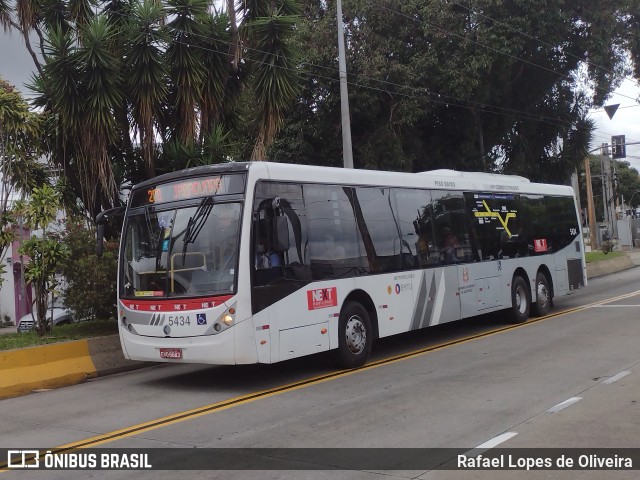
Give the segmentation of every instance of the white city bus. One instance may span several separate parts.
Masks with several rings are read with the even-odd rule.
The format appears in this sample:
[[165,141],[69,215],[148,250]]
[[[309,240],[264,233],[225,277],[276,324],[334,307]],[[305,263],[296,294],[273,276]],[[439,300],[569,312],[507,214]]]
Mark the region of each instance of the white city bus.
[[331,349],[343,367],[356,367],[365,363],[374,339],[505,309],[515,322],[525,322],[531,312],[542,316],[549,311],[554,296],[564,295],[587,284],[580,221],[571,187],[531,183],[523,177],[441,170],[414,174],[254,162],[205,166],[164,175],[134,186],[127,205],[119,255],[118,296],[118,324],[124,356],[133,360],[221,364],[273,363]]

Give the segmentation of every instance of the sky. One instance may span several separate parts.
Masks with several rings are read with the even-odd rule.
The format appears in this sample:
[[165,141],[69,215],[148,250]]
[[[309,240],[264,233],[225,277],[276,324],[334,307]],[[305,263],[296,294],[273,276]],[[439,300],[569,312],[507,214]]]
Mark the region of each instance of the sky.
[[[611,136],[618,135],[625,135],[626,142],[640,142],[640,87],[636,81],[626,79],[607,102],[607,105],[619,104],[620,106],[611,120],[603,109],[594,110],[589,114],[596,124],[596,128],[591,148],[596,148],[602,143],[611,143]],[[29,98],[29,90],[23,85],[29,82],[31,74],[35,69],[33,63],[24,46],[20,36],[16,33],[7,34],[0,31],[0,76],[20,89],[25,98]],[[640,145],[627,146],[627,161],[640,172]]]

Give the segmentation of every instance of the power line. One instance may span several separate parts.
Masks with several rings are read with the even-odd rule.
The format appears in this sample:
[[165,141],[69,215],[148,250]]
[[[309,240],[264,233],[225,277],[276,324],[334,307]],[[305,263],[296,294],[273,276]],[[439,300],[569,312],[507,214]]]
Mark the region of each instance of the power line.
[[[632,108],[640,107],[640,103],[636,105],[619,106],[617,110]],[[598,109],[596,110],[592,110],[591,113],[601,113],[606,111],[603,109]]]
[[[576,126],[570,121],[563,121],[556,118],[534,113],[530,113],[519,110],[476,102],[471,100],[460,99],[449,95],[431,92],[424,88],[399,84],[362,75],[352,73],[351,75],[361,79],[380,83],[384,85],[391,86],[416,92],[422,95],[414,95],[363,84],[359,82],[347,82],[352,86],[417,100],[425,101],[431,103],[474,111],[478,111],[490,114],[511,117],[517,120],[540,122],[545,122],[556,127],[569,128]],[[275,65],[276,68],[294,72],[298,75],[303,75],[310,78],[318,78],[337,83],[340,79],[298,69]],[[203,50],[216,53],[223,53],[217,50],[175,39],[171,41]],[[303,61],[303,65],[308,65],[315,68],[327,70],[336,73],[338,69]],[[245,50],[266,55],[274,55],[272,53],[245,46]],[[216,38],[216,42],[229,46],[233,43]],[[262,61],[244,57],[244,61],[256,63],[263,63]],[[119,12],[110,12],[111,15],[119,15],[124,18],[129,17]],[[209,39],[206,35],[196,34],[191,32],[192,36]],[[445,99],[451,99],[451,101],[431,98],[435,96]],[[456,102],[462,102],[469,105],[464,105]],[[403,16],[403,14],[395,12]]]
[[[421,100],[436,104],[492,114],[505,116],[528,121],[543,121],[555,126],[568,128],[574,125],[569,121],[562,121],[554,117],[549,117],[539,113],[529,113],[524,111],[486,104],[470,100],[462,99],[449,95],[429,91],[425,88],[408,86],[374,78],[359,74],[350,73],[351,75],[361,79],[380,83],[384,85],[405,89],[422,94],[418,96],[363,84],[358,82],[347,82],[352,86],[417,100]],[[273,65],[277,68],[314,78],[321,78],[336,83],[338,79],[319,74],[279,65]],[[315,68],[327,70],[338,74],[338,69],[303,61],[303,65],[308,65]],[[266,55],[275,55],[270,52],[264,51],[250,47],[242,46],[245,50]],[[190,47],[217,53],[221,52],[199,45],[188,43]],[[255,60],[245,56],[242,60],[254,63],[263,63],[259,60]],[[206,35],[190,32],[193,37],[209,39]],[[217,39],[216,42],[231,46],[232,42]],[[111,15],[116,14],[123,18],[127,16],[119,12],[110,12]],[[185,41],[173,39],[174,42],[186,45]],[[456,102],[462,102],[469,105],[464,105]],[[451,99],[448,102],[442,99]],[[427,99],[424,94],[429,95]],[[435,95],[438,99],[432,98]]]

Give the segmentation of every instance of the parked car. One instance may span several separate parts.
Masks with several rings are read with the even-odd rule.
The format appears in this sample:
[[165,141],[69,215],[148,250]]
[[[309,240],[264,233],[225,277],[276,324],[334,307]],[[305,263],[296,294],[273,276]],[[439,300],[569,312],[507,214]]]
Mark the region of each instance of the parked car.
[[[53,307],[53,325],[56,326],[73,323],[73,319],[70,311],[60,306]],[[17,325],[17,332],[26,332],[34,329],[35,325],[34,318],[36,316],[29,313],[20,319]],[[47,310],[47,318],[51,320],[51,309],[50,306]]]

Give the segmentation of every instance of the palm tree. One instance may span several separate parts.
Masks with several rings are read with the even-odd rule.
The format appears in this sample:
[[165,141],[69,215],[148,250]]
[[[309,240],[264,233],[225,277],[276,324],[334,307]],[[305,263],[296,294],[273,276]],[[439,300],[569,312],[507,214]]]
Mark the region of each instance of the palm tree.
[[244,10],[243,22],[240,27],[240,42],[247,52],[248,59],[252,64],[252,85],[257,106],[257,134],[251,158],[255,160],[267,160],[266,150],[272,143],[282,124],[286,108],[292,104],[297,95],[297,72],[295,68],[295,55],[291,45],[291,39],[297,19],[297,3],[292,0],[281,0],[273,2],[267,2],[259,0],[247,0],[243,2]]
[[109,149],[121,136],[114,114],[120,105],[123,97],[121,89],[120,59],[112,53],[112,45],[116,32],[103,13],[92,17],[86,25],[74,30],[65,30],[61,25],[50,30],[44,44],[47,61],[43,69],[43,74],[35,77],[31,87],[39,94],[34,103],[43,108],[54,120],[50,141],[53,161],[62,168],[64,174],[82,199],[85,207],[92,215],[117,203],[117,190]]
[[[228,0],[228,12],[217,12],[213,0],[111,0],[104,2],[89,0],[43,0],[39,3],[21,0],[15,12],[0,0],[0,23],[19,29],[24,35],[33,30],[39,35],[43,61],[30,86],[38,95],[34,103],[43,109],[47,116],[46,142],[53,162],[60,167],[68,184],[91,216],[119,202],[118,185],[126,180],[135,182],[154,176],[159,171],[173,170],[186,164],[180,152],[189,152],[194,163],[206,163],[229,158],[231,152],[222,153],[232,143],[229,138],[243,136],[243,126],[255,121],[254,159],[263,159],[281,124],[285,110],[295,97],[295,69],[289,39],[295,26],[295,0],[237,0],[237,8]],[[253,118],[241,119],[236,104],[242,94],[255,96]]]
[[175,138],[185,144],[194,142],[198,135],[198,129],[197,106],[199,105],[206,74],[203,61],[203,49],[195,47],[201,42],[206,33],[204,23],[208,17],[208,5],[207,0],[168,0],[168,13],[171,19],[167,25],[170,41],[166,54],[172,83],[171,96],[174,118]]
[[159,129],[163,106],[166,102],[168,93],[168,73],[163,55],[162,45],[166,44],[167,36],[161,26],[166,13],[164,7],[153,0],[146,0],[134,6],[124,32],[126,38],[124,56],[127,60],[125,68],[125,90],[129,92],[132,117],[137,139],[142,149],[142,155],[144,159],[146,175],[152,178],[155,174],[155,132]]

